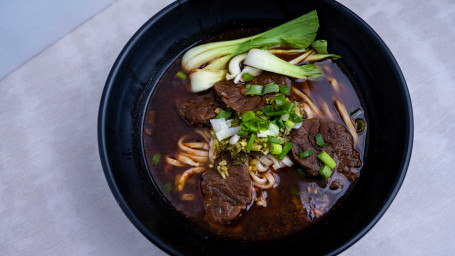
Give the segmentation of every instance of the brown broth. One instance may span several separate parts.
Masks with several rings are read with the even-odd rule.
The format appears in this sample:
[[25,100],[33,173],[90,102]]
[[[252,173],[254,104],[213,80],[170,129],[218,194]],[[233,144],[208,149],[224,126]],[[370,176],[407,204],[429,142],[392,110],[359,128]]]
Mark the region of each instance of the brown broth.
[[[314,216],[304,209],[325,204],[323,215],[340,203],[349,190],[352,184],[342,175],[335,172],[329,180],[329,184],[332,179],[342,179],[345,184],[341,190],[332,190],[319,179],[310,179],[297,172],[298,166],[281,169],[275,172],[279,178],[278,186],[267,190],[267,207],[260,207],[252,203],[239,219],[228,225],[222,225],[209,222],[205,217],[200,185],[200,174],[193,175],[187,182],[182,192],[172,191],[167,193],[162,189],[163,195],[176,210],[203,228],[222,236],[247,240],[259,240],[280,238],[302,230],[322,218]],[[179,58],[169,68],[159,82],[151,98],[147,108],[147,114],[144,127],[144,144],[146,148],[146,157],[152,177],[159,188],[163,188],[168,182],[174,186],[176,176],[184,172],[189,167],[166,166],[164,159],[166,155],[175,156],[177,149],[177,142],[184,134],[195,140],[201,140],[200,136],[178,114],[176,104],[191,96],[188,80],[184,81],[174,75],[181,70]],[[333,120],[344,125],[333,103],[334,97],[344,103],[349,113],[359,109],[363,109],[354,87],[338,65],[327,60],[317,63],[324,71],[324,78],[319,81],[301,81],[293,79],[292,84],[305,92],[314,102],[318,108],[327,110],[324,114],[324,118]],[[359,144],[356,148],[363,159],[366,129],[359,136]],[[209,40],[233,39],[232,34],[226,33]],[[153,154],[161,154],[161,161],[157,166],[152,163]],[[339,91],[335,92],[329,80],[334,78],[338,81]],[[181,200],[181,194],[194,194],[194,200]],[[318,193],[312,194],[308,192],[316,189]],[[211,94],[210,90],[203,94]],[[359,118],[366,119],[362,114]]]

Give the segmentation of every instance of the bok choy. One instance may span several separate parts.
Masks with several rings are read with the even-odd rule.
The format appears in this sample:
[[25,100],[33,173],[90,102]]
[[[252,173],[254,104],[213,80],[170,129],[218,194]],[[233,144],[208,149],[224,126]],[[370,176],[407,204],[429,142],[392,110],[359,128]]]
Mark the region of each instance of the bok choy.
[[187,72],[199,68],[204,64],[213,60],[225,56],[229,56],[223,59],[224,65],[231,58],[236,55],[246,52],[253,48],[269,47],[278,45],[293,48],[308,48],[314,40],[319,26],[318,18],[316,10],[308,13],[277,27],[254,36],[234,40],[209,43],[194,47],[186,52],[182,58],[182,68]]
[[266,51],[258,49],[253,49],[249,51],[248,55],[245,60],[245,64],[253,67],[259,69],[284,75],[296,78],[305,79],[310,76],[321,76],[322,73],[317,66],[313,65],[306,65],[298,66],[290,63]]
[[192,92],[196,92],[195,93],[203,91],[212,87],[216,82],[220,81],[225,78],[226,74],[226,70],[211,70],[201,69],[197,69],[193,71],[189,74],[189,75],[191,82],[191,86]]

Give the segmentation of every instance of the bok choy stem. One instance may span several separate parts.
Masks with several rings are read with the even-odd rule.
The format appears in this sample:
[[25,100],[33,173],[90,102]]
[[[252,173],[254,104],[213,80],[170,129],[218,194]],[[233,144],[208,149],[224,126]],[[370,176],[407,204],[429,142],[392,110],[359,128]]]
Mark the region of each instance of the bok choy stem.
[[253,49],[249,51],[244,63],[255,68],[267,71],[284,75],[296,78],[305,79],[310,76],[321,76],[322,73],[317,66],[313,65],[305,65],[299,66],[291,64],[284,60],[266,51],[258,49]]

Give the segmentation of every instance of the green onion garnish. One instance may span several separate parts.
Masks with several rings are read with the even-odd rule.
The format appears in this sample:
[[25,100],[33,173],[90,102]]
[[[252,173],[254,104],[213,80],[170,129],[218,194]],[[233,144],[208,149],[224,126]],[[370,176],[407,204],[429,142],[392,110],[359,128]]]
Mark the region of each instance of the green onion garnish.
[[[288,112],[290,112],[294,109],[295,105],[294,103],[290,102],[285,102],[281,108],[281,110]],[[290,114],[294,114],[296,113],[292,113]]]
[[215,119],[219,119],[224,118],[226,120],[231,116],[232,112],[224,110],[222,110],[216,115]]
[[264,86],[260,85],[253,85],[248,84],[246,87],[245,95],[262,95]]
[[295,123],[289,119],[287,120],[286,120],[284,124],[286,124],[284,125],[290,129],[292,129],[294,127]]
[[276,138],[270,137],[268,137],[268,142],[278,144],[282,143],[281,142],[281,140]]
[[246,149],[248,153],[249,153],[253,145],[254,141],[256,137],[256,134],[253,133],[250,138],[248,142],[247,147]]
[[327,165],[323,165],[320,170],[319,172],[321,176],[325,179],[327,179],[332,175],[332,171]]
[[256,121],[260,130],[264,131],[268,130],[269,125],[269,121],[268,120],[257,117]]
[[175,75],[182,80],[186,80],[187,76],[186,74],[181,71],[180,71]]
[[281,153],[277,156],[278,160],[283,160],[283,159],[288,153],[292,148],[293,144],[289,142],[286,142]]
[[276,92],[279,92],[279,87],[278,85],[273,83],[270,83],[264,86],[263,96],[265,94]]
[[278,107],[283,105],[286,101],[286,97],[284,95],[280,94],[278,95],[276,95],[273,99],[273,100],[275,107]]
[[325,163],[325,165],[329,167],[331,169],[335,168],[336,164],[336,163],[330,155],[329,155],[323,150],[318,156],[318,157],[321,161]]
[[316,135],[315,138],[318,146],[323,147],[327,145],[324,141],[322,136],[320,133]]
[[281,154],[283,149],[282,145],[278,144],[272,143],[270,147],[270,152],[275,155],[277,155]]
[[242,77],[245,82],[249,82],[253,80],[253,76],[249,73],[244,73],[243,72]]
[[267,116],[279,116],[283,115],[287,113],[286,111],[276,111],[272,112],[266,113]]
[[248,131],[251,132],[257,132],[258,130],[258,128],[256,124],[246,122],[242,122],[240,125],[242,130]]
[[364,130],[366,126],[365,121],[362,119],[358,119],[355,121],[356,127],[356,131],[357,133],[361,133],[363,130],[364,132]]
[[290,115],[289,119],[295,123],[299,123],[303,121],[303,120],[300,116],[295,113],[291,112],[293,113],[290,113]]
[[283,122],[279,116],[276,120],[275,118],[277,126],[280,128],[285,128],[285,126]]
[[159,163],[160,159],[160,154],[156,154],[152,157],[152,161],[154,165],[157,165]]
[[246,123],[244,122],[240,124],[240,126],[243,130],[251,132],[256,132],[258,131],[258,127],[255,124],[251,123]]
[[243,113],[241,117],[242,121],[244,122],[248,122],[255,119],[256,117],[255,113],[252,111],[248,111],[244,113]]
[[313,154],[312,150],[308,150],[306,151],[305,151],[299,154],[299,158],[305,158]]
[[274,110],[272,105],[266,105],[263,110],[264,110],[265,113],[273,112]]
[[242,136],[246,136],[245,137],[248,135],[248,131],[243,129],[242,129],[238,131],[238,135]]
[[164,192],[167,193],[171,192],[173,187],[171,183],[165,183],[167,184],[163,185],[163,187],[162,187]]
[[288,94],[290,91],[289,87],[285,85],[283,86],[279,86],[279,90],[281,94]]

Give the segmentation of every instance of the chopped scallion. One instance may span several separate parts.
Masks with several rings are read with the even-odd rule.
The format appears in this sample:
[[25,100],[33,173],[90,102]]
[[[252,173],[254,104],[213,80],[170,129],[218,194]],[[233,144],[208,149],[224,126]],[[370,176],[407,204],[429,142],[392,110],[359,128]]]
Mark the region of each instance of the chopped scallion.
[[[285,102],[281,108],[281,110],[288,112],[290,112],[294,109],[295,105],[294,103],[290,102]],[[296,113],[292,113],[290,114],[294,114]]]
[[363,130],[364,132],[364,130],[366,126],[365,121],[362,119],[358,119],[355,121],[356,127],[356,131],[357,133],[361,133]]
[[154,165],[158,165],[160,160],[160,154],[156,154],[152,157],[152,161]]
[[280,117],[276,119],[275,118],[277,126],[280,128],[285,128],[285,126],[283,122]]
[[267,116],[279,116],[283,115],[287,113],[286,111],[276,111],[272,112],[266,113]]
[[249,82],[253,80],[253,76],[249,73],[244,73],[243,72],[242,77],[245,82]]
[[284,124],[286,124],[284,125],[290,129],[292,129],[294,127],[295,123],[289,119],[287,120],[286,120]]
[[273,83],[270,83],[264,86],[263,96],[265,94],[276,92],[279,92],[279,87],[278,85]]
[[254,141],[256,137],[256,134],[254,133],[252,134],[251,135],[251,136],[248,142],[247,147],[246,149],[248,153],[249,153],[253,145]]
[[292,148],[293,144],[289,142],[286,142],[281,153],[277,156],[278,160],[283,160],[283,159],[288,153]]
[[264,108],[264,112],[267,113],[275,111],[274,110],[272,105],[266,105]]
[[299,154],[299,158],[304,158],[308,157],[313,154],[312,150],[309,150],[305,151]]
[[278,107],[283,105],[286,101],[286,97],[284,95],[278,94],[280,95],[276,95],[273,99],[273,100],[275,107]]
[[324,141],[322,136],[320,133],[315,136],[316,142],[319,145],[317,146],[323,147],[327,145]]
[[300,116],[295,113],[290,113],[290,120],[294,122],[295,123],[299,123],[303,121],[303,120]]
[[289,87],[286,85],[282,86],[279,86],[279,90],[281,94],[288,94],[290,91]]
[[327,166],[331,169],[335,168],[336,164],[332,157],[323,150],[318,156],[318,157],[321,161],[325,163],[326,167]]
[[327,165],[323,165],[320,170],[319,172],[322,178],[327,179],[332,175],[332,171]]
[[245,136],[245,138],[248,134],[248,132],[249,131],[242,129],[238,131],[238,135]]
[[277,155],[281,154],[283,149],[282,145],[278,144],[272,143],[270,147],[270,152],[275,155]]
[[251,132],[257,132],[258,130],[258,129],[257,125],[252,123],[247,122],[243,122],[239,125],[241,126],[241,130],[243,130]]
[[186,80],[187,76],[186,74],[181,71],[179,71],[176,75],[177,77],[183,80]]
[[268,142],[273,143],[280,144],[281,142],[281,140],[276,138],[270,137],[268,138]]
[[252,111],[248,111],[244,113],[243,113],[241,117],[242,121],[244,122],[248,122],[255,119],[256,117],[255,113]]
[[264,86],[260,85],[247,85],[246,88],[245,95],[262,95]]
[[215,119],[219,119],[224,118],[226,120],[231,116],[232,112],[224,110],[222,110],[216,115]]

